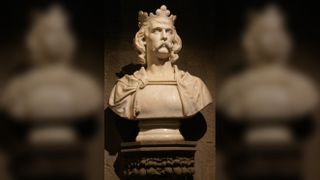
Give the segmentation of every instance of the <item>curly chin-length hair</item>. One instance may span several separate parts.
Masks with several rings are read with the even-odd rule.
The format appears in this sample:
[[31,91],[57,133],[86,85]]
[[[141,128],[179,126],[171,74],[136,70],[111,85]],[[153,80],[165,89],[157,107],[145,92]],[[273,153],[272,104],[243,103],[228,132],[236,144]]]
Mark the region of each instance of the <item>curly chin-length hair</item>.
[[[144,65],[147,64],[146,57],[146,37],[148,30],[149,32],[148,25],[149,27],[149,22],[144,22],[137,33],[136,34],[134,40],[134,44],[139,54],[138,57],[137,63],[140,64]],[[170,57],[169,56],[169,60],[173,63],[179,58],[179,55],[178,54],[182,47],[182,43],[181,39],[177,33],[174,27],[173,28],[173,32],[174,36],[173,41],[173,45]]]

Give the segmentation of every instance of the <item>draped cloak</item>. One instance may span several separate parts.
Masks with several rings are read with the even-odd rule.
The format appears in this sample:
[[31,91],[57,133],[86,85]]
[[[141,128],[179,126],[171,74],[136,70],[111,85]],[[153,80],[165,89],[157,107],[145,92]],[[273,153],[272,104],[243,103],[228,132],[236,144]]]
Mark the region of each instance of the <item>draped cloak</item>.
[[[132,75],[126,75],[117,81],[115,86],[113,88],[109,100],[109,106],[115,113],[124,118],[129,119],[140,119],[136,117],[139,112],[139,99],[136,99],[136,93],[143,88],[148,85],[148,79],[146,71],[143,66],[141,69],[137,71]],[[176,65],[174,65],[175,78],[177,85],[177,87],[182,105],[183,117],[188,117],[192,116],[201,110],[213,101],[212,100],[209,90],[200,78],[193,76],[188,73],[178,69]]]

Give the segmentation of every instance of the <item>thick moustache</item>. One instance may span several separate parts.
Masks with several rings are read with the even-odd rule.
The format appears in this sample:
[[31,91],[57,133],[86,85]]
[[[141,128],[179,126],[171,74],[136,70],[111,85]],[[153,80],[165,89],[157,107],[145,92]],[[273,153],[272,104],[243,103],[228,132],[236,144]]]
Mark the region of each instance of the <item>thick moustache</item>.
[[163,47],[165,47],[169,50],[171,50],[173,46],[172,43],[166,42],[162,43],[157,49],[157,50]]

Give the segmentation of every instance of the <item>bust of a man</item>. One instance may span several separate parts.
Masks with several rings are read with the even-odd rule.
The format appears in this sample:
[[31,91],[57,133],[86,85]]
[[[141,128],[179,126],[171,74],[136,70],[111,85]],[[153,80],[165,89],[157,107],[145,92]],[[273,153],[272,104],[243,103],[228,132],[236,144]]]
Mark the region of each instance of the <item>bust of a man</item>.
[[170,11],[164,5],[157,9],[155,14],[139,11],[139,29],[134,39],[134,44],[139,52],[139,58],[138,62],[144,66],[132,75],[126,75],[118,80],[111,93],[109,101],[109,106],[115,113],[124,118],[136,120],[141,119],[168,119],[173,118],[177,119],[192,116],[211,103],[211,96],[206,86],[201,79],[191,75],[187,72],[179,70],[177,66],[172,64],[179,58],[178,54],[182,46],[181,40],[175,29],[174,23],[176,16],[170,15]]

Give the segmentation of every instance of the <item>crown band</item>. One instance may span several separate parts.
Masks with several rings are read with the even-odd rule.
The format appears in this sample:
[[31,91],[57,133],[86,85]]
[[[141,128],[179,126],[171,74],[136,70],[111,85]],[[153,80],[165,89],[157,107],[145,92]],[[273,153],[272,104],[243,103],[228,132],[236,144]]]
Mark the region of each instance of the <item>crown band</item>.
[[176,16],[174,15],[170,15],[170,12],[165,5],[163,5],[160,7],[161,8],[156,10],[156,14],[153,14],[152,12],[148,14],[147,12],[139,11],[139,15],[138,17],[139,23],[138,25],[140,28],[143,24],[144,23],[148,21],[153,18],[162,17],[164,17],[170,19],[173,24],[176,19]]

